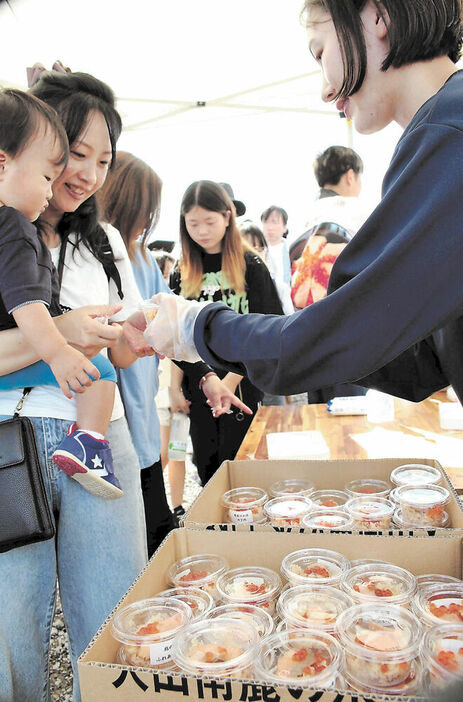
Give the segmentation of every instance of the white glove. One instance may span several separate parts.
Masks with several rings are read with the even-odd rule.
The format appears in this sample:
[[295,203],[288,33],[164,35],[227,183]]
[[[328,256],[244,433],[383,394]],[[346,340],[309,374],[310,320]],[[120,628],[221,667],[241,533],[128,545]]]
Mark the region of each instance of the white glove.
[[201,360],[193,341],[196,317],[203,308],[212,302],[200,302],[187,300],[178,296],[166,293],[159,293],[150,299],[159,306],[158,312],[154,318],[148,325],[144,333],[145,338],[155,351],[175,360],[194,363]]

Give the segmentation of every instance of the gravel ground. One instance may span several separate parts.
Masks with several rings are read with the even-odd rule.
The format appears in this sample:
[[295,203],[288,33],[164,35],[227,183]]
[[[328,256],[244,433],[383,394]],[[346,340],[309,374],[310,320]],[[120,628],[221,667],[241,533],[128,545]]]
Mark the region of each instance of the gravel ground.
[[[50,658],[50,689],[52,702],[70,702],[72,698],[72,672],[68,653],[67,638],[66,630],[59,597],[58,596],[55,615],[52,628]],[[187,509],[201,490],[196,470],[189,455],[187,459],[185,487],[183,504]],[[166,491],[169,499],[169,487],[166,481]]]

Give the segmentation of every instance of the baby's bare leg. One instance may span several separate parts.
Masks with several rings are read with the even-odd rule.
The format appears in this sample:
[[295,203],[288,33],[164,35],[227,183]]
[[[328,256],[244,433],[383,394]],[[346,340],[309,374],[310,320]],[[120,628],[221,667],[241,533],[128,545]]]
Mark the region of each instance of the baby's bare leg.
[[115,383],[107,380],[97,380],[81,394],[76,394],[77,412],[77,425],[79,429],[86,431],[93,431],[105,435],[108,428],[113,409],[115,392]]

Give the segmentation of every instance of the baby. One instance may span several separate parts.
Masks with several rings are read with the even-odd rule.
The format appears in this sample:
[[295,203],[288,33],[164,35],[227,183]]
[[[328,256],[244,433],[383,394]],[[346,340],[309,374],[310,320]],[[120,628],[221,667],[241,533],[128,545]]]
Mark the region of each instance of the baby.
[[108,426],[114,399],[116,373],[109,360],[101,354],[90,360],[66,342],[51,318],[63,314],[59,304],[59,280],[47,247],[33,223],[45,210],[52,196],[52,184],[60,176],[67,164],[69,149],[66,133],[55,111],[37,98],[17,90],[2,90],[0,94],[0,330],[19,326],[25,339],[42,361],[0,378],[0,390],[8,390],[37,385],[58,385],[66,397],[72,399],[72,389],[77,393],[77,422],[70,426],[65,438],[52,456],[59,468],[79,482],[87,490],[97,496],[113,499],[123,496],[120,484],[113,472],[111,449],[104,436]]

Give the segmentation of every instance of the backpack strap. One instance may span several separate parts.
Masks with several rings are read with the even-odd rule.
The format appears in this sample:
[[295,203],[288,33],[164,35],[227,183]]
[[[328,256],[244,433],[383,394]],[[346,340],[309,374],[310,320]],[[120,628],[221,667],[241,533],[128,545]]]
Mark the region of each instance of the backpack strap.
[[[101,251],[102,258],[101,262],[109,283],[112,278],[116,286],[118,294],[121,300],[124,298],[122,287],[121,277],[114,260],[114,255],[108,238],[106,232],[104,232],[104,239]],[[58,268],[59,284],[61,288],[61,283],[63,274],[65,255],[67,243],[67,237],[62,239],[59,257]]]

